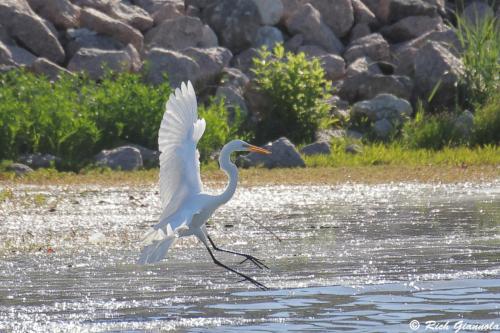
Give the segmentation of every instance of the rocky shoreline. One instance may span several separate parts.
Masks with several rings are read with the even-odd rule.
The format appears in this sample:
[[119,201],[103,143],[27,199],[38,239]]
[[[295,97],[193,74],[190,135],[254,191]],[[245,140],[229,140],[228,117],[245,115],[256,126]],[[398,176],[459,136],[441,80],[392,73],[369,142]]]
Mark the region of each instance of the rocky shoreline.
[[[335,97],[330,102],[340,116],[368,117],[372,122],[372,131],[381,139],[385,139],[404,117],[412,115],[417,99],[427,99],[431,93],[433,106],[446,108],[454,103],[458,81],[463,69],[460,57],[461,45],[453,27],[455,10],[472,23],[488,13],[500,17],[500,5],[493,8],[483,1],[466,1],[462,7],[453,1],[435,0],[131,0],[5,0],[0,3],[0,71],[22,66],[56,80],[60,73],[87,72],[91,79],[99,80],[107,70],[137,72],[147,66],[146,80],[154,85],[162,82],[167,72],[171,86],[177,87],[182,81],[191,80],[201,94],[223,96],[228,104],[236,105],[251,115],[258,114],[261,103],[253,102],[260,99],[252,87],[251,62],[262,46],[272,47],[277,43],[283,43],[287,51],[305,53],[307,57],[319,57],[328,79],[334,81]],[[471,115],[464,114],[462,121],[469,124]]]

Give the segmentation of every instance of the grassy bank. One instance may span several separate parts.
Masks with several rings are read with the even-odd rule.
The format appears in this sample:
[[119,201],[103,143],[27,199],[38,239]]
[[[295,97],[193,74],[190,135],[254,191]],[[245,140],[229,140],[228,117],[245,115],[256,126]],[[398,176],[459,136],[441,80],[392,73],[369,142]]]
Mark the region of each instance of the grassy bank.
[[[346,182],[377,183],[410,181],[431,182],[462,182],[489,181],[500,179],[500,148],[492,146],[472,149],[463,147],[446,149],[438,151],[420,149],[406,150],[399,146],[372,145],[364,148],[362,153],[355,155],[344,152],[340,146],[335,146],[331,156],[306,157],[307,168],[297,169],[277,169],[269,170],[260,168],[248,169],[240,169],[241,184],[245,186],[279,184],[337,184]],[[154,185],[158,179],[158,169],[127,172],[93,169],[81,173],[59,172],[55,170],[39,170],[24,177],[17,177],[12,173],[0,172],[0,183],[6,186],[20,184],[72,185],[83,184],[95,184],[107,186],[123,186]],[[202,165],[202,178],[207,185],[222,186],[227,182],[226,176],[220,171],[216,162]]]

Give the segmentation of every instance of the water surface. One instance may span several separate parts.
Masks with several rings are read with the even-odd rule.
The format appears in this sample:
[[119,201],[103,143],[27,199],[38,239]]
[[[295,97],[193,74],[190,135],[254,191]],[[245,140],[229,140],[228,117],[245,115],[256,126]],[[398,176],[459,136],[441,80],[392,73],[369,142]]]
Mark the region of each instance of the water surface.
[[[408,184],[320,186],[283,186],[240,188],[233,200],[217,212],[208,231],[220,247],[251,253],[265,260],[271,269],[262,271],[248,264],[238,265],[238,258],[230,255],[218,255],[222,261],[245,272],[270,287],[270,291],[260,291],[214,265],[203,246],[191,238],[179,241],[165,262],[149,266],[136,266],[141,234],[159,217],[159,202],[155,188],[50,187],[26,186],[12,188],[13,197],[0,203],[0,332],[134,331],[226,332],[241,331],[265,332],[310,331],[402,332],[410,330],[409,323],[417,319],[423,333],[426,321],[449,322],[450,330],[459,321],[470,323],[500,323],[500,182],[475,184],[468,183],[448,185]],[[252,220],[257,220],[275,233],[271,233]]]

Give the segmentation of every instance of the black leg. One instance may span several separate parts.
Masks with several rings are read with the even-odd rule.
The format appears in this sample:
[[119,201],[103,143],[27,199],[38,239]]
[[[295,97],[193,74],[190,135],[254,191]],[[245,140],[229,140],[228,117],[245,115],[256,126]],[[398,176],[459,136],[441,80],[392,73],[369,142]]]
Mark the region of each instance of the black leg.
[[241,264],[247,261],[251,262],[260,269],[264,268],[269,269],[269,267],[262,262],[263,261],[251,255],[237,252],[220,248],[218,248],[208,234],[206,235],[213,248],[217,251],[219,251],[229,253],[236,255],[242,256],[247,258],[240,262],[240,264]]
[[240,276],[245,280],[241,281],[248,281],[250,282],[259,288],[263,290],[269,290],[266,286],[250,277],[231,268],[222,263],[216,259],[212,252],[207,244],[205,244],[206,247],[212,259],[215,264],[228,270]]

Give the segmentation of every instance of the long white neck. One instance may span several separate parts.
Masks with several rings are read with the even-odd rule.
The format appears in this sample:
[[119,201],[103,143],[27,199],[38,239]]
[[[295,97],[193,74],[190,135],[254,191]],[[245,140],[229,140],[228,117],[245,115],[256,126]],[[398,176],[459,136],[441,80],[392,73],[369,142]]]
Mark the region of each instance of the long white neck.
[[219,159],[220,168],[227,174],[229,178],[229,182],[226,188],[222,194],[216,196],[216,202],[218,206],[224,204],[230,200],[234,194],[237,186],[238,180],[238,170],[235,164],[231,161],[230,156],[233,151],[229,144],[228,144],[223,147],[220,154]]

